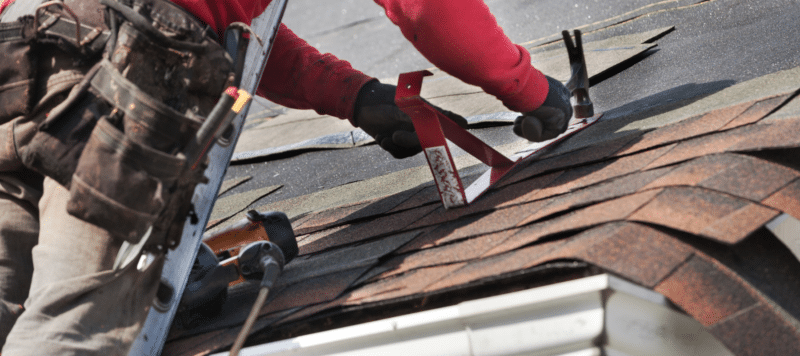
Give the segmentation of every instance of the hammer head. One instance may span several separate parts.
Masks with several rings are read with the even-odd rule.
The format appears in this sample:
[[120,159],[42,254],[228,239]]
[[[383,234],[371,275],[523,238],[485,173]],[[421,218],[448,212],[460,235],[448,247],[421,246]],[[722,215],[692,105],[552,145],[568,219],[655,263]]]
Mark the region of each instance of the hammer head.
[[571,92],[574,100],[573,109],[576,118],[586,118],[594,116],[593,105],[589,97],[589,92],[590,82],[582,45],[581,33],[578,29],[574,31],[575,39],[574,44],[569,32],[565,30],[562,33],[570,62],[572,73],[570,78],[566,85]]

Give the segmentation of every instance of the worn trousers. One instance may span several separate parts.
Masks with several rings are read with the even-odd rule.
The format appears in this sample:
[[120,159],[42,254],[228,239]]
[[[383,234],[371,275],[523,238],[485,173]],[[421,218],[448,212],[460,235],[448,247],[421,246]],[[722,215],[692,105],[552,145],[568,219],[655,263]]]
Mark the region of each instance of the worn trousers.
[[[8,158],[14,156],[13,146],[0,139],[0,253],[0,342],[5,341],[2,351],[2,356],[33,355],[126,355],[141,329],[157,290],[164,258],[160,257],[145,267],[133,263],[115,272],[112,268],[122,241],[101,229],[69,215],[65,208],[70,196],[69,190],[54,181],[10,162]],[[0,136],[9,137],[13,122],[0,126]]]

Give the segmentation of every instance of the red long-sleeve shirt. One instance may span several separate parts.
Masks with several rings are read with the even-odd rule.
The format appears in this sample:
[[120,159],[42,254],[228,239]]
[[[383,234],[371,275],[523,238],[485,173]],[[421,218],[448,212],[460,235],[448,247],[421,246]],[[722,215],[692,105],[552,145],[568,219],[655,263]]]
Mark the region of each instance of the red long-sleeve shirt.
[[[508,39],[482,0],[373,0],[384,8],[390,20],[399,26],[404,36],[432,63],[444,71],[497,97],[510,109],[522,112],[531,111],[542,104],[547,94],[548,85],[544,76],[531,66],[528,52]],[[314,109],[321,114],[327,114],[347,119],[352,118],[354,105],[359,88],[372,78],[352,68],[350,64],[330,54],[322,54],[282,24],[257,93],[285,106],[301,109]],[[264,10],[271,0],[172,0],[221,33],[230,23],[238,21],[247,23]],[[0,11],[14,0],[2,0]]]
[[515,111],[528,112],[538,108],[545,100],[549,87],[544,75],[532,66],[529,53],[523,47],[513,44],[499,26],[483,0],[373,0],[384,8],[390,20],[399,26],[404,36],[432,63],[442,70],[467,83],[479,86],[486,92],[495,96],[503,102],[506,107]]

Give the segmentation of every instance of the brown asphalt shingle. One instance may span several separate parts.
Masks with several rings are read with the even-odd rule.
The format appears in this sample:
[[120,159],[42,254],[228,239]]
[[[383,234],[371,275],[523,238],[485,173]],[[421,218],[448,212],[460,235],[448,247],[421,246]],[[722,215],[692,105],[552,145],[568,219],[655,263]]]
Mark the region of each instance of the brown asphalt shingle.
[[456,241],[471,237],[512,229],[516,227],[528,216],[545,204],[543,201],[537,201],[527,204],[514,206],[484,213],[480,215],[474,215],[455,222],[441,224],[428,234],[424,234],[404,247],[401,251],[406,252],[412,249],[416,249],[439,245]]
[[710,326],[754,305],[757,301],[744,286],[721,271],[712,263],[706,259],[698,256],[693,257],[653,289],[664,295],[705,326]]
[[640,154],[622,157],[577,168],[567,170],[547,187],[543,189],[532,198],[539,199],[555,195],[567,193],[575,190],[622,176],[638,171],[671,150],[673,146],[672,145],[645,151]]
[[349,293],[344,304],[347,305],[354,305],[387,300],[395,298],[407,297],[422,292],[431,284],[465,265],[465,263],[456,263],[422,268],[414,270],[398,276],[393,276],[368,284]]
[[731,244],[738,242],[773,218],[778,215],[778,212],[749,201],[701,188],[679,187],[673,187],[664,190],[651,202],[631,216],[631,220],[655,224],[679,230]]
[[339,296],[359,277],[370,268],[366,266],[343,271],[336,273],[308,279],[300,283],[294,284],[278,291],[261,312],[262,315],[295,307],[299,307],[331,301]]
[[800,337],[795,318],[789,317],[771,302],[767,300],[751,285],[736,276],[736,272],[729,269],[705,255],[695,255],[655,288],[701,323],[731,351],[736,355],[784,355],[795,354],[800,348]]
[[736,146],[739,142],[745,139],[736,132],[728,131],[712,135],[702,136],[677,143],[674,147],[656,160],[649,164],[645,169],[652,169],[682,162],[701,157],[714,154],[723,153]]
[[678,166],[671,172],[652,184],[648,188],[665,186],[694,185],[758,202],[765,198],[798,177],[798,172],[792,169],[754,157],[738,154],[728,153],[726,154],[705,156]]
[[667,233],[644,225],[626,222],[617,224],[618,228],[603,238],[596,237],[587,242],[583,250],[575,254],[577,258],[604,268],[644,286],[652,288],[692,255],[694,249]]
[[716,110],[703,114],[654,130],[642,135],[641,139],[633,141],[630,145],[619,150],[616,155],[626,155],[670,143],[682,141],[715,132],[734,128],[759,121],[786,101],[792,95],[788,93],[781,95],[747,102]]
[[784,119],[766,122],[761,122],[751,125],[741,127],[730,131],[732,134],[737,136],[736,144],[731,147],[731,151],[759,151],[768,149],[795,148],[800,146],[800,136],[796,135],[800,127],[800,117],[793,117]]
[[614,179],[567,194],[554,197],[546,200],[547,204],[523,221],[521,225],[526,225],[551,215],[562,213],[573,209],[622,197],[635,193],[648,183],[669,171],[671,168],[665,168],[635,173]]
[[723,342],[728,349],[736,355],[742,356],[771,355],[795,355],[800,349],[800,334],[796,328],[765,305],[761,304],[755,306],[714,325],[710,329],[711,333]]
[[429,205],[397,213],[386,215],[373,220],[354,224],[335,227],[331,229],[317,233],[315,240],[308,243],[303,243],[300,247],[301,254],[312,253],[317,253],[321,251],[370,239],[374,237],[404,230],[415,221],[418,220],[438,207],[435,205]]
[[[516,175],[522,177],[538,175],[544,172],[550,172],[557,171],[572,167],[580,166],[585,164],[602,160],[612,156],[622,148],[638,138],[636,135],[630,135],[620,138],[594,146],[581,149],[561,155],[553,156],[538,160]],[[515,179],[509,179],[512,183]]]
[[517,232],[517,230],[507,230],[496,233],[488,234],[457,242],[436,247],[430,247],[412,253],[396,256],[384,263],[384,266],[388,267],[389,271],[381,274],[372,278],[374,280],[398,274],[401,274],[411,270],[443,264],[449,264],[474,260],[478,259],[494,247],[501,244],[510,236]]
[[296,234],[307,234],[319,231],[329,227],[346,223],[346,218],[354,214],[369,204],[367,201],[363,203],[361,203],[335,209],[329,209],[324,211],[312,213],[299,224],[293,224],[294,229]]
[[388,212],[391,213],[411,209],[424,205],[439,202],[439,196],[437,188],[435,184],[431,184],[417,191],[407,199]]
[[567,241],[559,240],[552,242],[548,242],[493,256],[473,261],[445,276],[440,277],[440,279],[428,287],[428,291],[435,291],[462,285],[466,285],[472,282],[487,278],[493,278],[518,271],[523,270],[529,266],[540,264],[540,258],[554,249],[564,245]]
[[760,100],[729,122],[719,130],[726,130],[750,124],[760,120],[773,111],[786,101],[790,97],[790,93]]
[[666,126],[642,135],[640,139],[634,141],[628,146],[616,153],[619,155],[625,155],[638,152],[658,146],[683,140],[716,131],[731,120],[751,106],[754,102],[747,102],[696,116],[671,125]]
[[764,200],[761,204],[777,209],[790,215],[797,219],[800,219],[800,180],[796,180],[781,189]]
[[503,207],[527,203],[533,200],[540,194],[540,190],[546,187],[564,173],[563,171],[557,171],[522,181],[491,192],[485,197],[487,202],[482,202],[480,198],[476,204],[487,205],[495,202],[494,206]]

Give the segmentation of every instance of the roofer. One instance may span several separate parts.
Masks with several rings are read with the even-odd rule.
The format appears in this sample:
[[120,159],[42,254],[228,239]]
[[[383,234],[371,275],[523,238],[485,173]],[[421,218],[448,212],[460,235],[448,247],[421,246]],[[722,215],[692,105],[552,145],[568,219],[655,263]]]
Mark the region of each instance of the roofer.
[[[0,69],[0,338],[5,356],[41,354],[125,354],[141,328],[156,291],[163,262],[163,252],[141,263],[121,264],[117,259],[122,243],[147,242],[144,248],[160,252],[168,242],[157,238],[174,226],[164,214],[182,222],[188,210],[171,209],[170,202],[181,201],[175,194],[181,162],[177,155],[230,81],[232,65],[217,41],[229,24],[239,21],[249,23],[271,0],[65,0],[60,4],[43,6],[31,16],[43,0],[0,0],[0,51],[4,54]],[[498,97],[509,109],[523,113],[514,125],[514,132],[535,142],[553,138],[565,130],[572,113],[567,88],[531,67],[528,51],[507,39],[484,3],[479,0],[376,0],[409,41],[437,67]],[[282,25],[257,93],[291,108],[309,109],[348,120],[376,138],[381,147],[399,159],[421,151],[410,119],[393,104],[395,86],[380,83],[330,54],[321,54]],[[74,14],[81,22],[80,36],[70,19]],[[463,124],[463,117],[447,114]],[[136,10],[133,15],[118,6]]]

